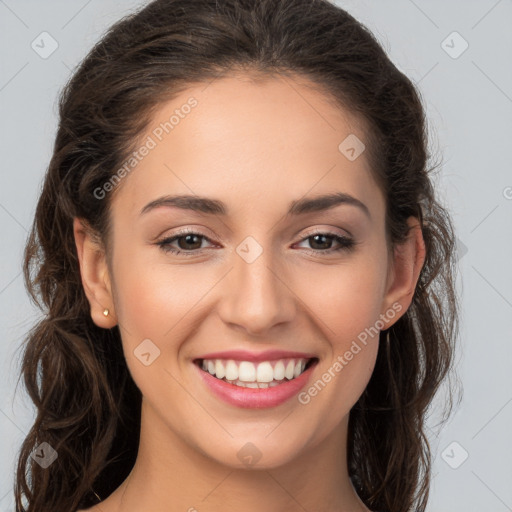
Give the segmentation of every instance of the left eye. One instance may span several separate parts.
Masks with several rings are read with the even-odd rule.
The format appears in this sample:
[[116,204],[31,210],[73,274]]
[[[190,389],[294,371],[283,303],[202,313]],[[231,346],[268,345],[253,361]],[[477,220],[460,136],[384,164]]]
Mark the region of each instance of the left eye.
[[[308,241],[315,251],[310,251],[311,252],[330,253],[335,251],[348,250],[352,249],[356,242],[351,238],[333,233],[325,233],[318,232],[309,235],[303,239],[301,243]],[[331,247],[333,241],[338,243],[338,247]],[[329,247],[325,247],[326,243]],[[318,247],[319,245],[323,247]]]

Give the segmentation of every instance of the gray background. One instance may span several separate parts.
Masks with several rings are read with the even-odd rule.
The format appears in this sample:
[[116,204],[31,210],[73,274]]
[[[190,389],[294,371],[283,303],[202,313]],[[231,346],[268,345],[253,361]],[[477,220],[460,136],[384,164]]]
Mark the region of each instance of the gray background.
[[[512,0],[434,1],[417,0],[367,1],[353,0],[337,2],[373,30],[398,67],[417,83],[424,99],[432,135],[432,153],[443,156],[443,166],[437,180],[438,191],[452,212],[459,238],[460,274],[458,284],[462,300],[461,343],[457,358],[458,372],[465,392],[461,403],[439,435],[432,429],[430,439],[436,456],[429,512],[489,511],[498,512],[512,511],[512,370],[512,174],[511,170],[512,102]],[[51,154],[56,125],[56,96],[75,66],[110,24],[143,2],[138,1],[102,0],[76,0],[56,1],[0,0],[0,97],[1,118],[0,207],[1,247],[0,288],[0,433],[0,512],[13,511],[12,478],[16,454],[34,415],[21,385],[15,395],[21,341],[40,313],[30,304],[24,288],[20,265],[23,246],[33,215],[40,184]],[[39,35],[46,30],[59,46],[46,60],[31,48],[32,41],[51,50],[51,39]],[[433,407],[434,414],[444,402],[441,394]]]

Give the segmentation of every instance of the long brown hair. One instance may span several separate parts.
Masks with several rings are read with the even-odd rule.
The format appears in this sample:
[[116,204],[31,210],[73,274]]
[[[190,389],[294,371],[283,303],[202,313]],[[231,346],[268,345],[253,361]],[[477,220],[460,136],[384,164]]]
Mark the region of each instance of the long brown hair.
[[[113,25],[82,62],[61,93],[56,141],[25,250],[24,270],[26,287],[45,315],[26,336],[21,374],[38,416],[20,449],[15,490],[16,512],[71,512],[94,505],[116,489],[132,469],[138,449],[141,395],[129,373],[123,356],[119,328],[101,329],[93,323],[81,280],[72,226],[74,217],[84,218],[108,249],[109,233],[109,195],[100,201],[94,191],[113,178],[148,125],[152,110],[191,84],[227,75],[235,68],[257,71],[265,75],[291,73],[305,77],[322,87],[326,94],[366,123],[371,169],[386,198],[386,226],[390,248],[404,241],[408,231],[406,220],[411,215],[421,220],[427,256],[409,309],[395,324],[381,334],[376,366],[368,386],[351,411],[349,420],[348,459],[350,478],[368,508],[391,512],[423,511],[427,503],[431,469],[431,453],[425,430],[426,413],[439,386],[450,373],[458,330],[458,301],[455,288],[456,260],[455,236],[449,213],[437,200],[432,180],[437,164],[429,167],[428,143],[422,101],[411,81],[394,66],[372,34],[353,17],[327,0],[156,0]],[[44,470],[30,455],[44,441],[58,453],[57,459]],[[445,404],[449,413],[453,404],[451,391]]]

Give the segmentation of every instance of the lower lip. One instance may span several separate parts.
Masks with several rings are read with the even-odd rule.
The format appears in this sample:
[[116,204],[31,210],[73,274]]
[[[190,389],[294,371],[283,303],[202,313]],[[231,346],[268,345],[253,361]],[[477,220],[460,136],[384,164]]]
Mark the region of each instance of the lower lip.
[[278,385],[271,388],[247,388],[234,385],[213,377],[210,373],[203,370],[196,364],[194,364],[204,382],[217,397],[230,404],[242,408],[266,408],[278,406],[295,396],[307,383],[318,361],[315,360],[308,369],[296,378]]

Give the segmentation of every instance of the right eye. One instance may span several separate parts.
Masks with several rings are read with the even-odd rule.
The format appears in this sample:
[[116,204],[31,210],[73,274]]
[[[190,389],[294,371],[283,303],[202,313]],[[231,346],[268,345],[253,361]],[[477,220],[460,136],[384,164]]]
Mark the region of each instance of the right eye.
[[[203,234],[195,232],[189,230],[185,230],[170,237],[167,237],[156,242],[156,243],[164,252],[176,254],[195,255],[203,251],[202,244],[203,239],[209,241],[209,239]],[[176,242],[178,242],[178,248],[171,246]]]

